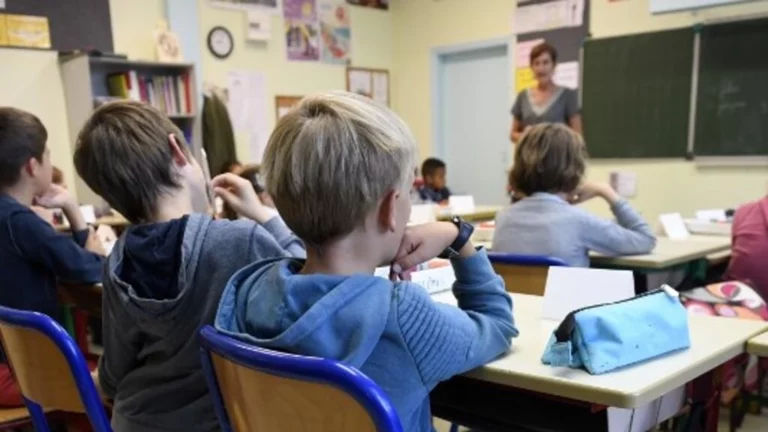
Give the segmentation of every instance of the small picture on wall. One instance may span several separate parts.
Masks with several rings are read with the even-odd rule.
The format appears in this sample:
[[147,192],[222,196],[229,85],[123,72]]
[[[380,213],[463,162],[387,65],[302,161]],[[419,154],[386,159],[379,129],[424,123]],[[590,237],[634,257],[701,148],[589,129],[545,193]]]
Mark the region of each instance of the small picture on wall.
[[218,7],[238,9],[245,9],[257,7],[266,8],[271,8],[276,9],[278,6],[278,0],[210,0],[211,6]]
[[368,7],[386,10],[388,10],[389,6],[389,0],[346,0],[348,4],[352,5]]

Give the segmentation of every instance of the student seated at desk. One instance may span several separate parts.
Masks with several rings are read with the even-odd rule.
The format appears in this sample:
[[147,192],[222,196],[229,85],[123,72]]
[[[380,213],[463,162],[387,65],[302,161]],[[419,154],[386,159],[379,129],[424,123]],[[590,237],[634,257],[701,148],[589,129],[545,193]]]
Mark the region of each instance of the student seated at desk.
[[[57,295],[57,280],[88,284],[98,282],[101,278],[103,260],[98,239],[85,223],[75,200],[66,190],[51,183],[52,169],[45,127],[35,115],[12,108],[0,108],[0,305],[17,309],[36,311],[60,320]],[[0,350],[0,407],[23,406],[19,389],[8,367],[4,354]],[[33,203],[45,208],[61,209],[72,227],[72,236],[57,233],[54,228],[31,210]]]
[[[655,238],[649,226],[637,212],[608,185],[583,181],[586,165],[586,148],[581,136],[564,125],[554,124],[538,124],[529,130],[517,146],[513,166],[509,178],[511,189],[517,192],[521,199],[498,213],[492,247],[494,252],[549,256],[561,259],[571,266],[588,267],[590,262],[588,254],[590,250],[610,255],[625,255],[649,253],[655,246]],[[597,217],[574,205],[596,197],[604,198],[616,218],[616,222]]]
[[212,180],[215,193],[223,198],[235,211],[253,220],[213,220],[209,215],[209,201],[203,171],[192,155],[181,131],[164,115],[149,105],[137,102],[121,101],[103,105],[94,112],[78,136],[74,160],[77,171],[89,186],[132,223],[116,244],[108,260],[103,289],[103,353],[98,366],[98,382],[105,395],[114,400],[112,424],[115,431],[217,431],[219,426],[201,367],[197,334],[202,326],[213,323],[220,296],[228,279],[241,267],[261,259],[305,254],[302,244],[281,221],[265,210],[248,181],[230,173],[220,175]]
[[768,299],[768,266],[766,266],[768,257],[768,196],[757,201],[743,205],[735,213],[732,226],[732,253],[729,266],[725,275],[726,280],[740,280],[755,288],[763,299]]
[[428,158],[423,162],[421,170],[424,185],[420,187],[419,192],[420,198],[427,203],[432,202],[442,204],[447,204],[451,194],[450,190],[446,187],[446,179],[447,169],[445,164],[442,160],[435,158]]
[[[266,169],[267,186],[283,219],[307,245],[307,260],[277,259],[255,263],[235,275],[226,288],[216,319],[216,327],[265,348],[337,360],[354,367],[373,379],[390,397],[406,432],[432,431],[429,393],[439,382],[486,363],[510,348],[510,339],[518,334],[513,322],[511,301],[499,276],[495,274],[484,250],[476,250],[469,241],[470,230],[464,221],[435,223],[406,228],[411,207],[409,193],[413,180],[412,166],[416,152],[414,139],[404,122],[387,108],[356,94],[337,92],[303,98],[296,108],[280,119],[268,143],[262,167]],[[393,282],[374,276],[375,267],[391,263],[395,272],[411,268],[436,256],[450,246],[457,251],[451,260],[457,280],[453,288],[459,308],[435,303],[424,288],[409,282]]]

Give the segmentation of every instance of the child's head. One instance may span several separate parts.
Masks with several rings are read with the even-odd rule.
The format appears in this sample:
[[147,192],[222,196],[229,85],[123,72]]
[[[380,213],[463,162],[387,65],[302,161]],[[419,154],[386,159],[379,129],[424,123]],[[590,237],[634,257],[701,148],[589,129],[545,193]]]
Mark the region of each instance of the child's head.
[[45,192],[51,184],[52,172],[49,150],[47,146],[47,132],[43,124],[35,115],[18,109],[7,107],[0,107],[0,191],[19,187],[29,191],[34,195],[39,195]]
[[279,120],[269,140],[262,167],[265,171],[267,190],[273,198],[277,209],[289,227],[311,248],[318,250],[353,234],[370,239],[376,257],[382,263],[391,261],[398,248],[410,215],[410,191],[416,154],[415,140],[405,123],[389,109],[367,98],[346,92],[332,92],[304,98],[296,107]]
[[440,190],[446,187],[446,165],[442,160],[435,158],[428,158],[423,162],[421,170],[422,175],[425,185],[436,190]]
[[575,191],[580,184],[585,173],[587,156],[584,142],[581,136],[565,125],[544,123],[534,126],[526,132],[516,147],[513,167],[509,175],[509,184],[514,191],[528,197],[536,192],[543,192],[555,194],[569,194]]
[[159,202],[164,199],[174,201],[197,212],[208,211],[207,187],[202,169],[192,155],[182,133],[167,117],[151,106],[134,101],[119,101],[106,104],[96,110],[79,133],[74,158],[74,163],[78,173],[91,188],[132,223],[151,222],[157,213]]
[[66,186],[63,173],[60,169],[53,165],[52,170],[52,183],[58,186],[60,186],[66,188]]

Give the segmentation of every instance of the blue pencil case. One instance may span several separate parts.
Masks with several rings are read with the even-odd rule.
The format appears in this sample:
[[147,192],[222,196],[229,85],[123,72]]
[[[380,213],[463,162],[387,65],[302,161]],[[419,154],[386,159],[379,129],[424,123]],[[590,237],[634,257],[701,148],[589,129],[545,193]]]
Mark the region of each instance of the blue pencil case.
[[676,350],[684,349],[690,347],[690,341],[687,312],[680,301],[677,291],[666,285],[664,287],[621,301],[587,307],[570,312],[553,333],[545,349],[542,359],[542,363],[554,366],[577,368],[585,368],[590,374],[600,374],[660,356]]

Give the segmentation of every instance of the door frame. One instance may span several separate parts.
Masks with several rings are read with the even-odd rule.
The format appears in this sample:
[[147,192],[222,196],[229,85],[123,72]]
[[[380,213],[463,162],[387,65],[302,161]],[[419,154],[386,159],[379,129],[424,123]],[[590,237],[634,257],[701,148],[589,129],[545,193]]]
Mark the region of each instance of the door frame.
[[517,38],[514,36],[496,38],[473,42],[433,47],[430,53],[430,65],[432,134],[431,145],[432,154],[445,158],[445,152],[442,129],[443,101],[441,90],[444,80],[444,70],[446,57],[451,55],[502,47],[506,48],[508,69],[506,74],[507,79],[508,104],[511,108],[515,95],[515,84],[513,71],[515,70],[515,56],[513,55]]

